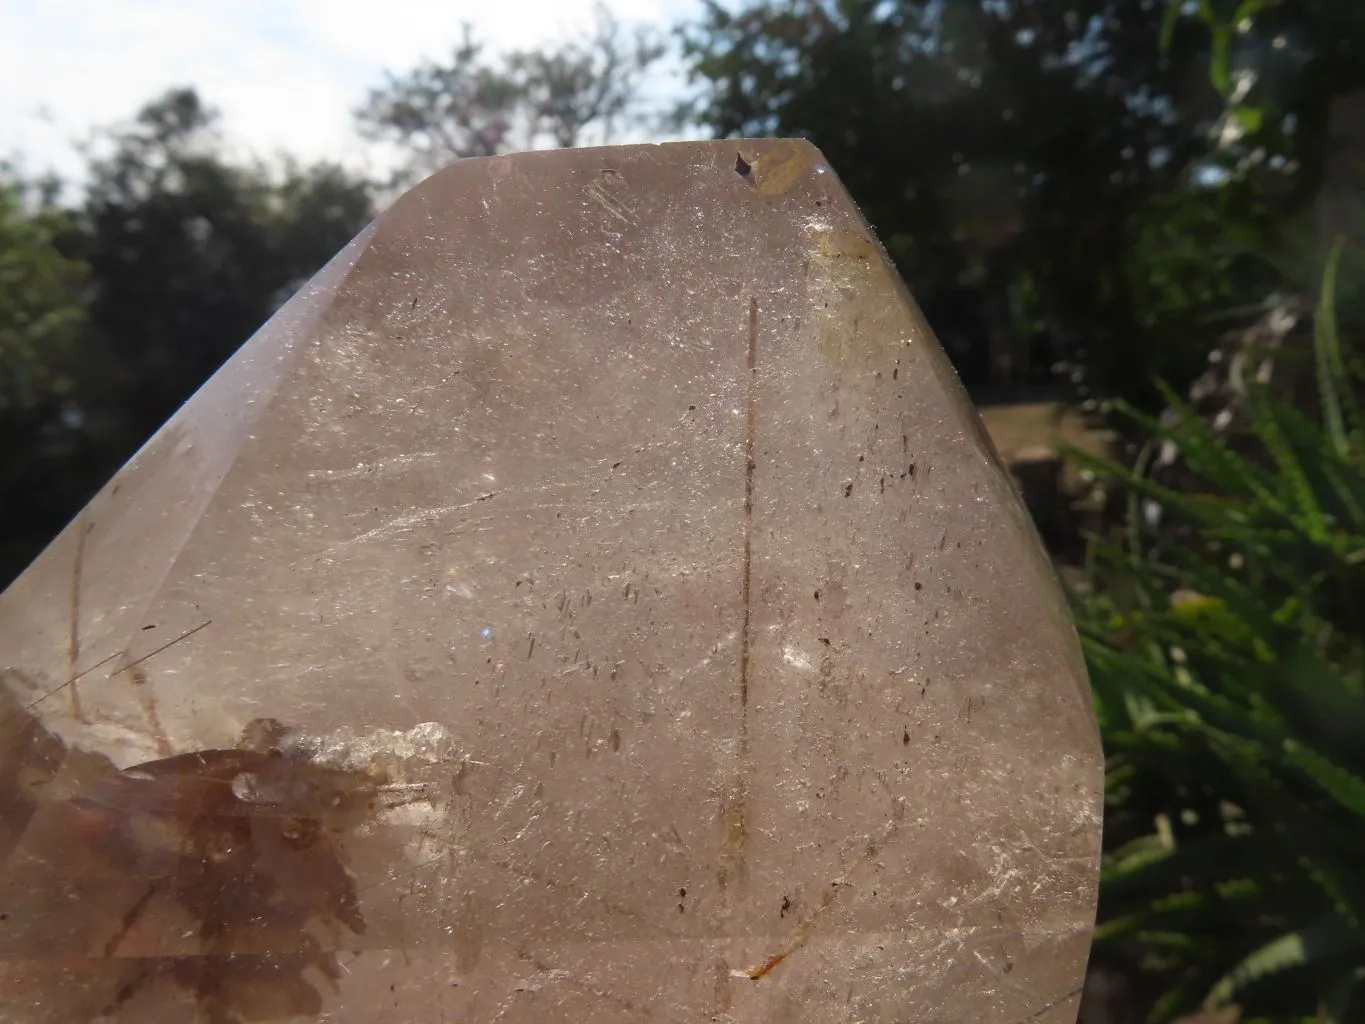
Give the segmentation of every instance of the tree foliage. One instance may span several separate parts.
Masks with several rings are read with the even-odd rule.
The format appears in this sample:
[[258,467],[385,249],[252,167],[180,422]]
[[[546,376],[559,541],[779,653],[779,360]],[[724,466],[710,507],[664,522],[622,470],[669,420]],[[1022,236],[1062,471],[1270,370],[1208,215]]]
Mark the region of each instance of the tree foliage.
[[214,117],[192,90],[174,90],[148,104],[131,123],[105,133],[91,151],[88,188],[81,204],[68,210],[42,203],[37,189],[12,181],[0,183],[0,427],[7,442],[0,472],[0,580],[20,569],[122,462],[305,281],[362,227],[371,215],[370,187],[334,166],[286,164],[282,169],[228,159]]
[[32,187],[8,174],[0,178],[0,405],[0,416],[26,417],[71,391],[72,351],[85,319],[81,293],[87,267],[61,253],[56,240],[69,229],[69,216],[45,202]]
[[591,32],[549,48],[491,55],[467,25],[462,39],[444,63],[428,62],[403,74],[390,74],[383,85],[373,90],[355,116],[362,133],[371,140],[394,144],[403,156],[405,177],[428,173],[460,158],[494,155],[512,148],[564,147],[613,141],[619,131],[633,126],[640,113],[642,82],[647,71],[665,52],[650,29],[625,27],[604,5],[599,5]]
[[91,181],[82,213],[81,254],[91,269],[90,329],[109,370],[106,385],[117,397],[120,424],[130,446],[153,431],[315,271],[346,243],[371,215],[369,188],[334,166],[286,166],[281,172],[225,159],[215,128],[215,116],[191,90],[176,90],[145,107],[131,125],[108,134],[105,151],[91,162]]
[[[698,90],[683,116],[722,135],[807,135],[823,148],[874,225],[970,384],[992,377],[1041,379],[1056,360],[1065,363],[1089,392],[1153,407],[1161,401],[1152,380],[1187,381],[1202,365],[1214,318],[1267,292],[1275,271],[1263,260],[1289,207],[1316,193],[1322,166],[1306,156],[1323,138],[1320,112],[1328,94],[1350,88],[1341,66],[1307,60],[1277,68],[1282,116],[1297,124],[1290,153],[1256,156],[1258,173],[1232,180],[1226,167],[1251,158],[1224,145],[1230,94],[1214,88],[1228,76],[1208,73],[1215,42],[1203,24],[1180,13],[1216,6],[1135,0],[968,0],[949,4],[903,0],[753,0],[737,5],[712,2],[682,38]],[[1309,4],[1285,4],[1323,40],[1335,28]],[[1266,52],[1275,53],[1275,31],[1266,26]]]
[[[1097,957],[1127,959],[1156,1023],[1202,1007],[1240,1004],[1248,1020],[1365,1021],[1365,641],[1359,614],[1365,599],[1365,413],[1360,376],[1351,367],[1362,345],[1337,336],[1334,257],[1316,320],[1317,413],[1313,415],[1260,382],[1248,390],[1245,412],[1254,446],[1237,448],[1172,394],[1164,423],[1133,412],[1154,444],[1177,445],[1198,486],[1175,491],[1144,472],[1086,458],[1099,473],[1127,487],[1134,502],[1128,542],[1099,549],[1092,596],[1078,601],[1077,610],[1109,759],[1104,869]],[[1138,503],[1158,503],[1163,511],[1159,533]]]
[[83,303],[88,268],[62,252],[58,241],[71,230],[69,214],[53,207],[39,191],[7,172],[0,174],[0,437],[5,438],[5,457],[0,460],[0,566],[18,564],[30,557],[83,495],[79,475],[89,449],[85,412],[80,403],[80,385],[89,368],[81,360],[80,342],[87,317]]

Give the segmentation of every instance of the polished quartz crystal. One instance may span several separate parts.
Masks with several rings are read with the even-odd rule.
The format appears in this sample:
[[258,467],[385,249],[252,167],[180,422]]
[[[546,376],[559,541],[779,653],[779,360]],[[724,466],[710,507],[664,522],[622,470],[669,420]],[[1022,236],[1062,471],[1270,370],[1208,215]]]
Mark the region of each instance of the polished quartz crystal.
[[0,600],[0,1019],[14,1024],[307,1022],[1071,1022],[1076,1012],[1093,916],[1100,823],[1101,756],[1079,649],[1047,560],[944,355],[835,175],[806,143],[729,141],[540,153],[461,162],[411,190],[327,266],[145,446]]

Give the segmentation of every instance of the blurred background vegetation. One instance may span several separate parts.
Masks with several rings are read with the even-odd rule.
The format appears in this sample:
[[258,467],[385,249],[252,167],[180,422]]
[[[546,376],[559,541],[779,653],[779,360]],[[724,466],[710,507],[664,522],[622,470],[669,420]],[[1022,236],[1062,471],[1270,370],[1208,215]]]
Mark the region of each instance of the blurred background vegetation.
[[[1072,591],[1109,757],[1106,857],[1099,925],[1083,1021],[1365,1021],[1365,421],[1362,417],[1365,140],[1365,3],[1355,0],[740,0],[706,5],[685,25],[627,26],[603,11],[591,32],[534,52],[489,52],[471,32],[448,58],[389,75],[355,112],[357,130],[398,157],[393,179],[367,181],[340,166],[251,161],[224,145],[213,110],[191,87],[161,95],[92,142],[80,187],[0,169],[0,583],[16,575],[123,461],[401,185],[457,157],[670,134],[807,136],[822,148],[877,230],[979,404]],[[688,80],[676,102],[660,103],[643,85],[659,60],[680,61]]]

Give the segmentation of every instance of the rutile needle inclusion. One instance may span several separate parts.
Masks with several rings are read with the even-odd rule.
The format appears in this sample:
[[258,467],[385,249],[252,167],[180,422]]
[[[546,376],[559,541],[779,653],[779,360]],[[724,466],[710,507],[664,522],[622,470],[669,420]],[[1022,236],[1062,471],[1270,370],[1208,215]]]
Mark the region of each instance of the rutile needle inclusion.
[[0,600],[0,1019],[16,1024],[445,1021],[1072,1022],[1092,926],[1100,827],[1101,757],[1082,661],[1059,591],[1029,524],[940,348],[835,175],[806,143],[732,141],[539,153],[461,162],[412,189],[318,274],[137,454]]

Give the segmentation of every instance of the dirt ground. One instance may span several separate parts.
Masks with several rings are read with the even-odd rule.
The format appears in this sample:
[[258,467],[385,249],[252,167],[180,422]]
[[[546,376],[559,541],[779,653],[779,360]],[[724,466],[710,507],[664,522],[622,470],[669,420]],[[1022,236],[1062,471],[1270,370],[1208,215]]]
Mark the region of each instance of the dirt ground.
[[1016,484],[1061,577],[1073,586],[1082,586],[1089,525],[1076,500],[1087,490],[1074,468],[1059,457],[1063,445],[1073,445],[1098,454],[1105,454],[1109,438],[1105,432],[1092,429],[1079,414],[1051,401],[981,406],[980,410],[985,426]]
[[980,412],[987,429],[1001,456],[1007,464],[1021,455],[1045,448],[1055,452],[1063,444],[1073,444],[1098,453],[1103,452],[1106,440],[1105,433],[1089,428],[1080,415],[1054,403],[1034,402],[980,406]]

